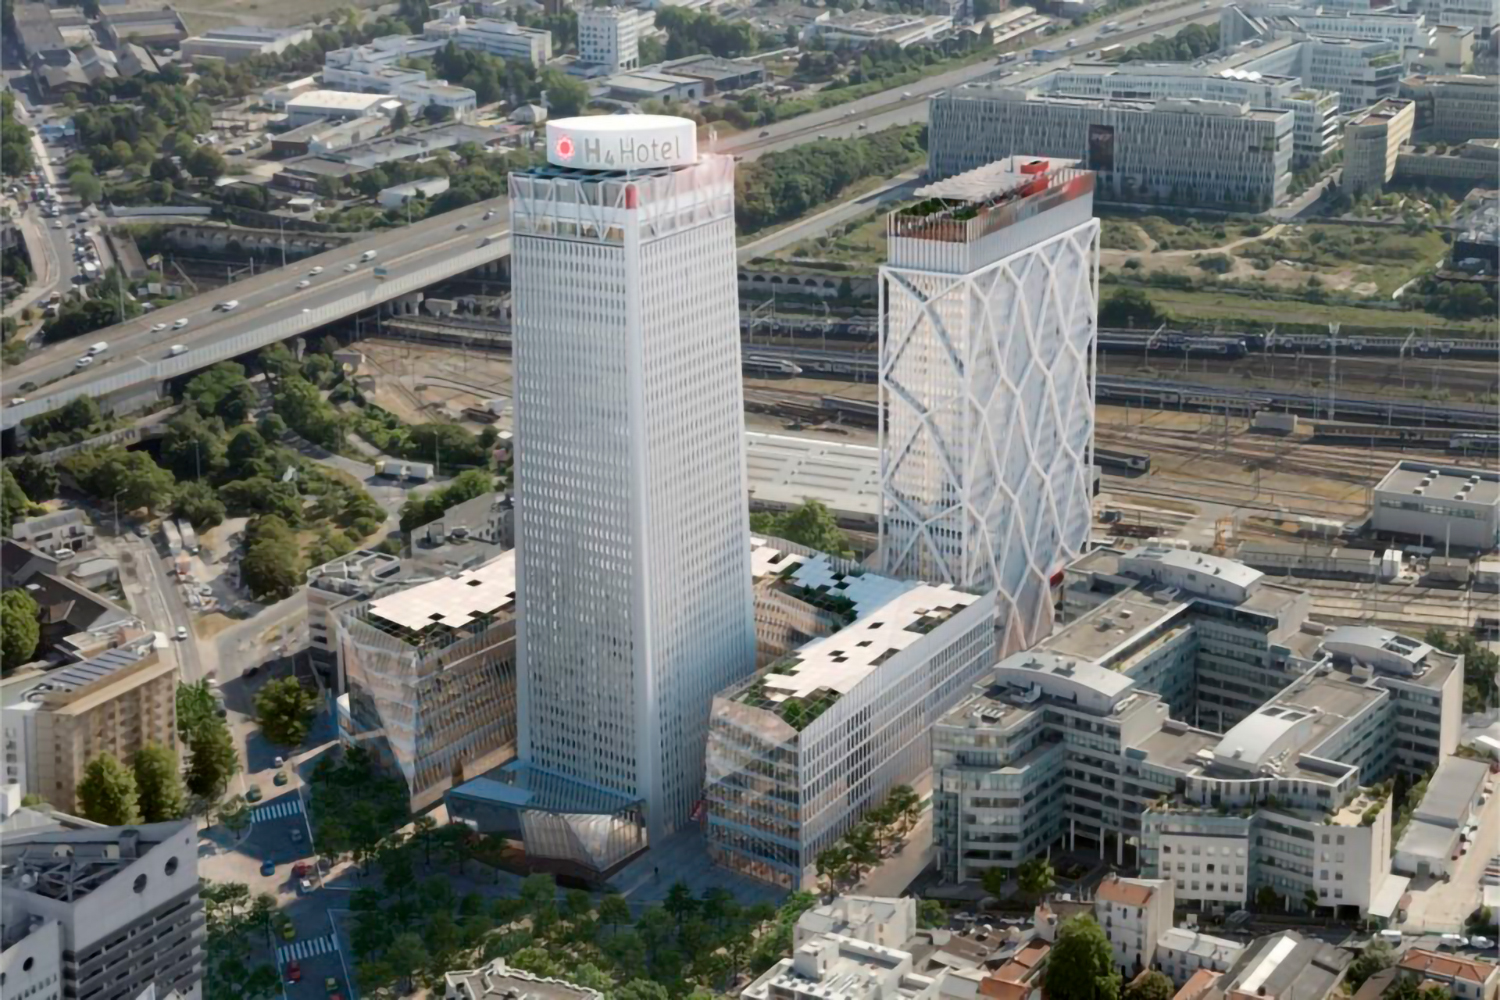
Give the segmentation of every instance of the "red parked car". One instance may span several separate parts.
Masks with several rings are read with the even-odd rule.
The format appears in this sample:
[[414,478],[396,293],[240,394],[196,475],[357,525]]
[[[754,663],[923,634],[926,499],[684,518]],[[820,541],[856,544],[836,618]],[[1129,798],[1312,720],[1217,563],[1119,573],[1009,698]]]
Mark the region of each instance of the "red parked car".
[[292,960],[287,963],[286,974],[288,982],[299,982],[302,977],[302,972],[299,961]]
[[292,871],[293,877],[299,879],[304,878],[311,874],[312,870],[311,865],[305,862],[299,862],[293,865]]

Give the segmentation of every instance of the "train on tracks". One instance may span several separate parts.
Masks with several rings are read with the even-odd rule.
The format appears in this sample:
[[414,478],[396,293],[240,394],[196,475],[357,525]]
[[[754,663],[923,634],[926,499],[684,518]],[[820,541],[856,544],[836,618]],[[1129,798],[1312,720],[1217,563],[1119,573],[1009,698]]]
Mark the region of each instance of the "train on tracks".
[[790,379],[802,374],[802,368],[791,361],[783,358],[748,355],[742,358],[742,371],[745,376],[766,379]]
[[[1102,377],[1097,380],[1097,398],[1100,403],[1226,413],[1247,417],[1260,410],[1294,413],[1315,419],[1329,416],[1330,399],[1322,394],[1239,390],[1201,385],[1188,385],[1163,381]],[[1486,430],[1494,427],[1493,408],[1450,406],[1368,399],[1338,398],[1332,402],[1336,416],[1367,420],[1375,423]]]
[[1095,447],[1094,452],[1094,463],[1102,468],[1144,473],[1150,470],[1150,455],[1147,453]]
[[1169,340],[1242,343],[1247,352],[1308,353],[1332,353],[1335,347],[1340,354],[1424,358],[1444,357],[1492,360],[1500,359],[1500,345],[1492,340],[1431,339],[1403,336],[1353,336],[1334,339],[1325,335],[1294,335],[1269,333],[1233,332],[1225,334],[1197,334],[1181,331],[1164,331],[1159,334],[1113,329],[1100,329],[1100,349],[1129,350],[1128,344],[1140,345],[1133,350],[1143,350],[1148,339],[1155,338],[1150,353],[1158,353],[1160,343]]
[[1176,357],[1219,357],[1229,359],[1242,359],[1249,353],[1248,341],[1243,337],[1196,337],[1174,334],[1150,337],[1144,335],[1101,332],[1098,339],[1098,349],[1106,353],[1122,353]]
[[1469,454],[1491,454],[1500,452],[1500,433],[1473,431],[1455,431],[1450,428],[1349,423],[1320,421],[1313,423],[1313,440],[1317,443],[1346,443],[1351,445],[1393,447],[1397,448],[1418,447],[1441,449]]

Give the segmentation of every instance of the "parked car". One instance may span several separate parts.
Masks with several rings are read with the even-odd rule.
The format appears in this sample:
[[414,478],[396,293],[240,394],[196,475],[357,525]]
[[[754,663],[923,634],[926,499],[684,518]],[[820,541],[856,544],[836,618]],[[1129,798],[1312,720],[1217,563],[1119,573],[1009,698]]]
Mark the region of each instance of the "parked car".
[[304,878],[304,879],[299,880],[299,891],[303,894],[311,894],[315,889],[313,882],[309,879]]
[[306,862],[298,862],[293,865],[292,872],[293,876],[300,879],[305,878],[312,872],[312,866]]
[[277,771],[273,778],[273,784],[279,787],[287,785],[289,781],[289,775],[284,771]]
[[1469,939],[1463,935],[1451,933],[1442,934],[1439,940],[1439,947],[1444,948],[1459,949],[1469,946]]
[[270,877],[275,875],[275,863],[269,859],[262,862],[260,869],[260,874],[264,877]]
[[263,797],[263,793],[259,787],[251,785],[245,794],[246,801],[253,803],[261,801]]
[[337,992],[339,988],[338,980],[334,977],[330,976],[325,978],[325,989],[329,994],[333,994]]
[[1469,940],[1469,947],[1480,950],[1489,950],[1495,947],[1495,942],[1488,938],[1480,935],[1474,935]]
[[287,963],[286,976],[288,982],[300,982],[302,976],[302,972],[299,961],[292,960]]

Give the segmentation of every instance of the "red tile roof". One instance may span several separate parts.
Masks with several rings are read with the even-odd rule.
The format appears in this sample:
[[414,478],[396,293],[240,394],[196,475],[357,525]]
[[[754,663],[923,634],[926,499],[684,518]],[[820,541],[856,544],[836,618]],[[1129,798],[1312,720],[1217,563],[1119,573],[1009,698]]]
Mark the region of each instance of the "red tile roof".
[[1183,987],[1174,995],[1173,1000],[1199,1000],[1218,980],[1221,974],[1211,969],[1201,968],[1196,970]]
[[1422,949],[1411,949],[1404,954],[1399,964],[1400,968],[1425,975],[1451,979],[1456,979],[1483,984],[1497,971],[1497,965],[1463,957],[1445,955]]
[[1098,890],[1097,898],[1105,901],[1140,907],[1147,905],[1154,895],[1154,889],[1149,886],[1116,880],[1103,881]]

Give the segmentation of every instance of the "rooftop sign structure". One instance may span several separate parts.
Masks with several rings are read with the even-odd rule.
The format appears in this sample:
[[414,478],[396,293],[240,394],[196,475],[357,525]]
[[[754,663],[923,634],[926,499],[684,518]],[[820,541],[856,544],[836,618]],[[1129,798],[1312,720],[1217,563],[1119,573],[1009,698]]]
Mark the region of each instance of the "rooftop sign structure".
[[688,165],[697,162],[696,125],[692,120],[674,116],[650,115],[610,115],[560,119],[546,123],[548,162],[555,166],[583,170],[612,171],[641,170]]

